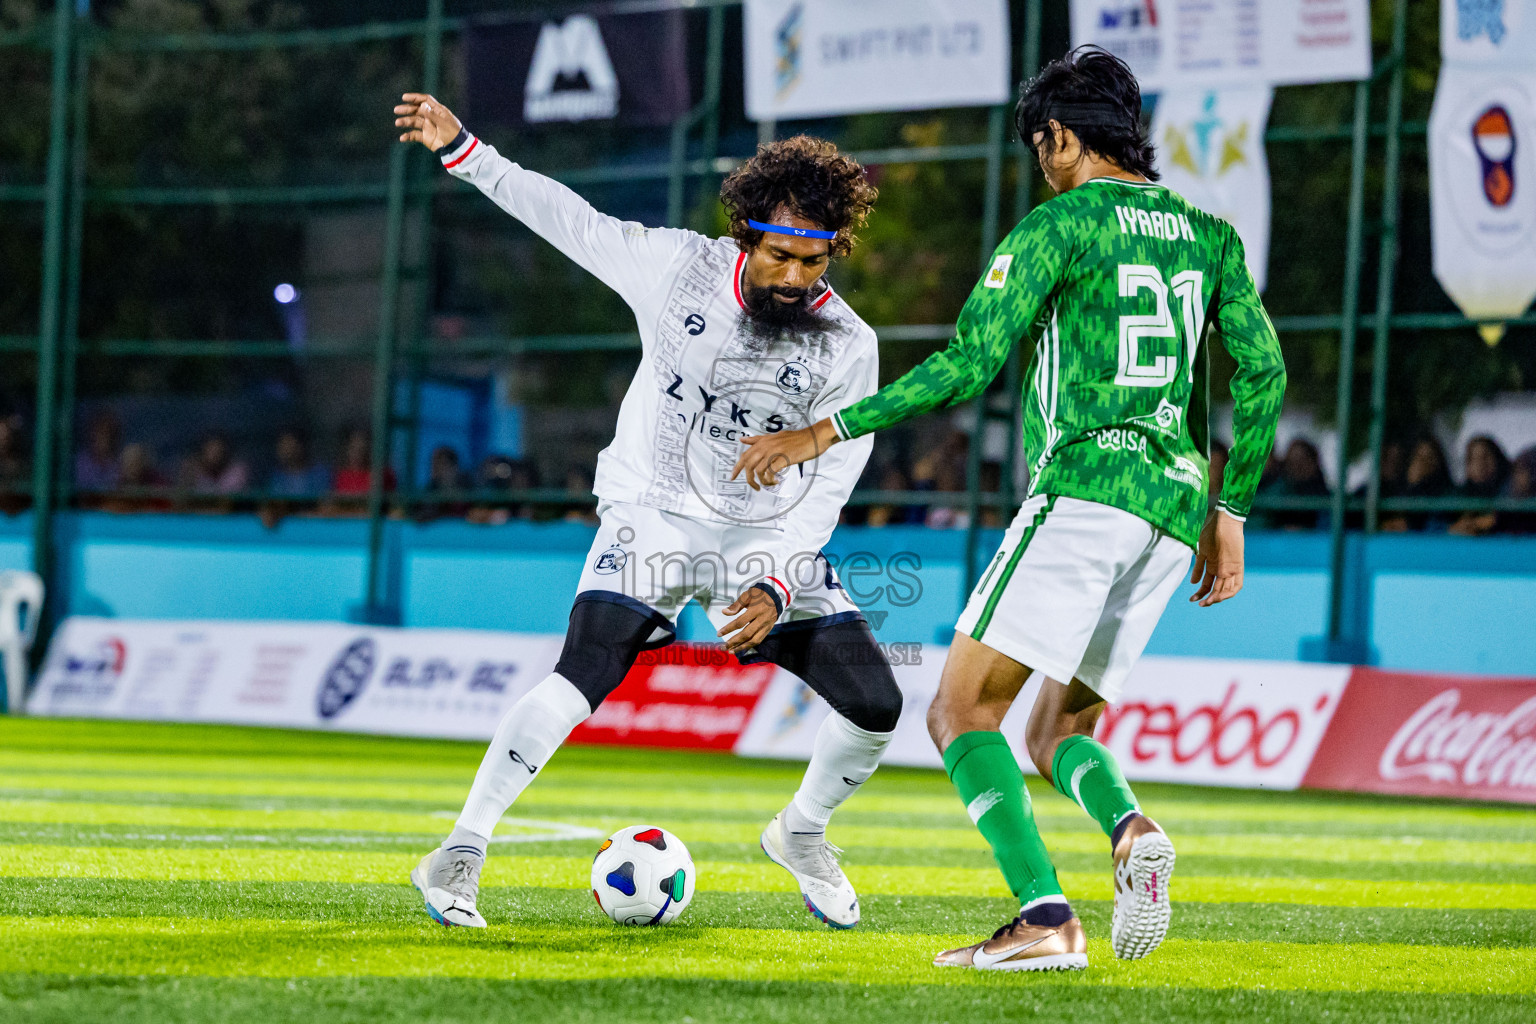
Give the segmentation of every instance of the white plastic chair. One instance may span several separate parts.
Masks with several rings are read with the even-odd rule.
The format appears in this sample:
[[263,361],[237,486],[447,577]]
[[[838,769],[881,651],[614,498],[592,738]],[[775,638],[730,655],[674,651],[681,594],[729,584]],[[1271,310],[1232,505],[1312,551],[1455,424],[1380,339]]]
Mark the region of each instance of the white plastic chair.
[[24,714],[28,676],[27,656],[36,637],[44,598],[44,583],[38,575],[29,571],[0,571],[0,669],[3,673],[5,708],[11,714]]

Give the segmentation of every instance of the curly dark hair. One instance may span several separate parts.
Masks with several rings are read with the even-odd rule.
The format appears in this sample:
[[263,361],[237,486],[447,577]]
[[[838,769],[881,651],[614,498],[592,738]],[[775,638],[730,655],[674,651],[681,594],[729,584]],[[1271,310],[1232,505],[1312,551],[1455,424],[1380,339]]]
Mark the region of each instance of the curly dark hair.
[[[1033,134],[1044,129],[1053,118],[1077,135],[1084,148],[1113,162],[1126,171],[1141,174],[1149,180],[1158,180],[1153,146],[1141,124],[1142,101],[1139,84],[1129,66],[1115,56],[1091,44],[1076,48],[1061,58],[1046,65],[1036,77],[1024,84],[1015,113],[1015,125],[1022,142],[1033,149]],[[1054,137],[1048,131],[1040,146],[1049,154],[1054,149]]]
[[848,256],[856,241],[853,231],[864,224],[877,197],[877,189],[867,181],[863,167],[855,160],[839,153],[834,143],[801,135],[760,146],[757,153],[724,181],[719,195],[730,221],[729,231],[743,251],[752,251],[762,240],[763,232],[748,227],[749,219],[768,223],[781,206],[837,235],[830,243],[830,256]]

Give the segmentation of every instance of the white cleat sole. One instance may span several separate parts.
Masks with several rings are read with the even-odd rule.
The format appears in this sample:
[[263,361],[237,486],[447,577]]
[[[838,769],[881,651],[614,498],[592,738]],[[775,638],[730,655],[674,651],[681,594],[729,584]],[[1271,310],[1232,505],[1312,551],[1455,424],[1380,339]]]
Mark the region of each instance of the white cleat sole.
[[1176,858],[1172,841],[1163,832],[1149,832],[1136,839],[1124,866],[1129,888],[1121,889],[1117,884],[1112,920],[1112,946],[1117,958],[1131,960],[1145,957],[1156,949],[1166,936],[1171,916],[1168,889]]

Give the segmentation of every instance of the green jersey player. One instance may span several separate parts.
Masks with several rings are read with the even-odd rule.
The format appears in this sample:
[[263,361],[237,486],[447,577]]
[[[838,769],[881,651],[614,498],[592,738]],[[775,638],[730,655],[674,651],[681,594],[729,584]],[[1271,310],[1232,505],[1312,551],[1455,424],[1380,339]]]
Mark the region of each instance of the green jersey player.
[[[1272,441],[1286,380],[1282,356],[1233,228],[1156,183],[1152,148],[1140,127],[1141,93],[1129,67],[1103,51],[1085,47],[1050,65],[1024,89],[1015,120],[1057,196],[1030,213],[1003,242],[961,312],[954,341],[897,381],[804,430],[754,438],[736,466],[754,486],[775,483],[777,470],[816,457],[830,446],[979,395],[1025,338],[1035,343],[1023,400],[1023,440],[1031,475],[1028,496],[960,619],[927,723],[949,774],[1021,904],[1020,914],[983,943],[939,954],[937,964],[1013,971],[1086,968],[1086,943],[1033,820],[1018,764],[998,727],[1034,669],[1046,677],[1025,730],[1027,750],[1041,775],[1093,817],[1110,837],[1115,890],[1111,946],[1122,959],[1146,956],[1166,935],[1173,843],[1141,810],[1112,754],[1091,735],[1106,702],[1116,698],[1194,553],[1193,600],[1206,607],[1234,596],[1243,584],[1243,523]],[[1218,509],[1208,512],[1205,338],[1212,333],[1233,356],[1234,442]]]

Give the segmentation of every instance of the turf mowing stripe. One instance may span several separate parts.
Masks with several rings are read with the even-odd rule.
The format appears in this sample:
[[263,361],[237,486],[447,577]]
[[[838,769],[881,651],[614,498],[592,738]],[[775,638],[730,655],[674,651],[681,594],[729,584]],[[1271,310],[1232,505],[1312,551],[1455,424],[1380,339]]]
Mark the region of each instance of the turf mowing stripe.
[[[0,822],[142,825],[220,829],[308,829],[363,833],[446,834],[452,810],[420,815],[381,811],[298,809],[235,810],[223,808],[168,807],[149,804],[0,799]],[[1466,863],[1536,865],[1536,844],[1522,842],[1445,840],[1392,837],[1369,839],[1269,833],[1174,836],[1180,856],[1241,858],[1334,860],[1361,863]],[[834,837],[843,847],[874,847],[913,848],[913,830],[839,824],[833,826]],[[760,825],[697,822],[686,830],[688,841],[726,843],[757,843]],[[984,839],[968,823],[950,828],[924,829],[921,847],[989,851]],[[1103,853],[1108,841],[1085,823],[1084,831],[1041,833],[1052,852]],[[615,816],[570,818],[568,824],[611,831],[626,823]],[[539,827],[517,824],[509,819],[499,834],[537,834]]]
[[[410,854],[358,852],[228,849],[224,850],[0,845],[0,872],[9,877],[77,877],[214,880],[402,882],[417,858]],[[1292,903],[1365,907],[1476,908],[1536,909],[1536,885],[1250,877],[1180,877],[1174,881],[1173,899],[1195,902]],[[849,865],[848,875],[860,892],[896,894],[978,896],[1007,894],[999,874],[991,869]],[[587,889],[591,860],[586,857],[494,857],[488,862],[481,880],[484,885],[512,884]],[[789,876],[765,860],[760,863],[704,862],[699,865],[699,888],[721,891],[776,891],[788,888]],[[1105,871],[1088,874],[1061,872],[1065,890],[1076,899],[1110,899],[1109,873]]]
[[[87,965],[91,974],[223,977],[461,977],[539,979],[627,977],[830,981],[882,985],[967,985],[996,983],[983,972],[928,968],[936,950],[974,940],[974,936],[677,927],[642,929],[493,926],[483,930],[443,930],[426,922],[397,926],[261,920],[221,921],[154,918],[26,918],[0,917],[0,971],[76,975]],[[1268,988],[1320,991],[1403,991],[1525,995],[1536,991],[1536,949],[1480,949],[1382,944],[1356,945],[1168,940],[1154,958],[1130,963],[1115,960],[1103,938],[1089,943],[1091,970],[1080,979],[1081,984],[1126,987]]]
[[[0,878],[0,905],[20,916],[50,917],[71,916],[313,920],[352,924],[413,922],[424,913],[418,892],[403,885],[309,882],[148,881],[144,880]],[[1536,914],[1515,910],[1362,908],[1186,903],[1178,905],[1172,933],[1180,939],[1282,941],[1292,943],[1381,943],[1481,947],[1536,946]],[[861,930],[930,934],[984,932],[1013,912],[1007,900],[988,897],[938,897],[863,894]],[[797,894],[790,892],[713,892],[698,892],[684,919],[689,926],[820,931],[825,927],[808,914]],[[484,889],[479,907],[491,923],[584,928],[603,921],[588,892],[581,890],[509,886]],[[1108,901],[1076,900],[1073,904],[1089,935],[1108,935],[1111,907]]]

